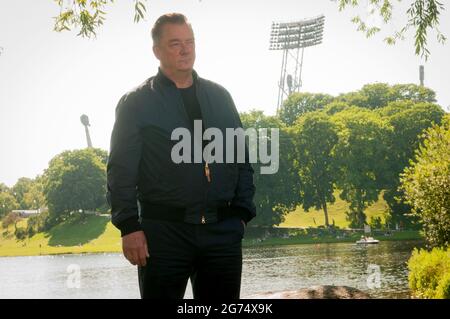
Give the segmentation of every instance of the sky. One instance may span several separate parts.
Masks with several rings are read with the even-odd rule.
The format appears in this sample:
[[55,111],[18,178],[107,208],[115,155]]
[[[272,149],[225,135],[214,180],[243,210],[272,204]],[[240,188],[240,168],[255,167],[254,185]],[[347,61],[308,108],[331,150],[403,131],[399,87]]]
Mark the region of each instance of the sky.
[[[324,40],[320,45],[305,49],[301,91],[335,95],[360,89],[365,84],[379,82],[392,84],[403,83],[419,83],[419,64],[425,65],[425,85],[437,92],[437,103],[447,110],[450,106],[450,43],[438,44],[432,31],[429,35],[428,46],[432,55],[426,62],[414,54],[412,31],[408,37],[394,46],[387,46],[382,39],[402,27],[406,17],[405,12],[410,1],[396,2],[392,23],[385,25],[369,15],[368,0],[362,0],[359,8],[339,12],[336,2],[329,0],[147,0],[147,15],[145,21],[133,23],[134,11],[132,1],[118,1],[108,6],[105,24],[98,30],[96,39],[77,38],[76,31],[58,33],[53,31],[53,18],[59,14],[59,6],[52,0],[0,0],[0,45],[3,49],[0,60],[0,182],[12,187],[19,177],[33,178],[42,173],[52,158],[64,150],[86,148],[86,139],[80,116],[87,113],[91,122],[90,132],[93,146],[108,150],[116,105],[121,96],[157,72],[159,61],[153,56],[150,32],[153,23],[161,15],[168,12],[182,12],[189,18],[194,29],[197,55],[195,67],[200,76],[221,84],[231,93],[239,112],[259,109],[272,116],[276,109],[282,51],[268,51],[271,21],[296,21],[325,14]],[[349,20],[358,13],[373,24],[380,24],[384,31],[369,39]],[[450,7],[440,17],[440,30],[450,38]]]

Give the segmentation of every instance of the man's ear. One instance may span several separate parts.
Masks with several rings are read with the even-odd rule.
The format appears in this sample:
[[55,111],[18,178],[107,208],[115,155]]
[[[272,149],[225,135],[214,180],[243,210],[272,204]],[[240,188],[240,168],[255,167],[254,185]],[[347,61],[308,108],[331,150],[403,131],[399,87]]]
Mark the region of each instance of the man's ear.
[[152,47],[153,51],[153,52],[155,56],[159,61],[160,59],[160,50],[158,46],[154,46]]

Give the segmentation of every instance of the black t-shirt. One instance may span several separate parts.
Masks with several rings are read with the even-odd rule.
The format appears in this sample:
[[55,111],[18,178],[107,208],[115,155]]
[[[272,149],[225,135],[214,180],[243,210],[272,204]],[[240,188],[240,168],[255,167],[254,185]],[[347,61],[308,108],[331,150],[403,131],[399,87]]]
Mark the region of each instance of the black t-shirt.
[[[179,88],[180,92],[182,96],[184,106],[189,118],[191,132],[193,133],[194,127],[194,120],[203,120],[200,105],[197,98],[196,94],[195,81],[190,87],[184,88]],[[204,149],[208,141],[202,140],[202,149]],[[205,126],[202,122],[202,136],[205,131]],[[191,136],[194,138],[194,135]]]
[[202,115],[200,106],[198,100],[196,96],[195,83],[193,83],[190,87],[186,88],[179,88],[179,89],[181,93],[184,105],[187,113],[190,120],[191,128],[193,129],[194,120],[202,120]]

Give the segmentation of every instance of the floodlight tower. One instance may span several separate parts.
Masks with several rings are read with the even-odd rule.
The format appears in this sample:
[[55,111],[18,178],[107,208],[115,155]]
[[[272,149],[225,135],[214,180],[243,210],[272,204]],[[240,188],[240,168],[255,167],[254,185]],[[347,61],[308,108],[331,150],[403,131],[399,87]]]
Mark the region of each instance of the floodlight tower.
[[420,86],[424,86],[424,67],[425,66],[421,65],[419,67],[419,72]]
[[92,148],[92,144],[89,132],[88,126],[90,126],[89,119],[87,115],[83,114],[80,118],[81,123],[82,123],[85,128],[86,137],[87,141],[88,148]]
[[[277,106],[277,113],[284,99],[294,92],[299,92],[302,85],[301,77],[303,62],[304,48],[317,45],[322,42],[324,23],[325,19],[324,14],[316,17],[304,20],[293,22],[273,22],[272,24],[269,50],[283,50],[281,72],[280,79],[278,84],[279,88]],[[299,59],[300,52],[301,48],[301,55]]]

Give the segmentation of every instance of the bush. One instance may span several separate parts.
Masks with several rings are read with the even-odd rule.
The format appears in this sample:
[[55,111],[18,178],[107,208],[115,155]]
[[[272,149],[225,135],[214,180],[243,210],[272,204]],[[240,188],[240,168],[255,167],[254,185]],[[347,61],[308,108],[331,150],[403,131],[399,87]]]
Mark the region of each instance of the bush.
[[429,247],[448,247],[450,244],[450,191],[450,151],[450,114],[447,114],[441,126],[434,125],[424,133],[425,139],[423,143],[416,152],[415,161],[411,161],[411,166],[406,168],[401,178],[401,187],[404,192],[406,203],[412,206],[412,214],[418,218],[423,227],[423,231]]
[[411,257],[408,262],[408,267],[410,271],[409,276],[409,285],[414,296],[419,298],[450,299],[450,250],[441,248],[435,248],[429,252],[425,250],[414,250]]
[[439,282],[439,284],[436,291],[436,297],[442,299],[450,299],[450,271],[443,276]]
[[6,229],[11,225],[16,223],[20,218],[19,214],[14,212],[10,212],[10,213],[3,217],[2,222],[2,226],[5,230]]
[[27,233],[26,229],[22,227],[18,227],[15,232],[15,235],[17,239],[22,240],[26,238],[27,234]]
[[379,230],[383,228],[381,217],[377,216],[376,217],[372,216],[371,216],[369,224],[372,229],[376,229]]
[[31,237],[35,234],[43,231],[48,230],[48,212],[43,212],[39,214],[34,216],[29,217],[27,223],[27,227],[26,231],[29,237]]

